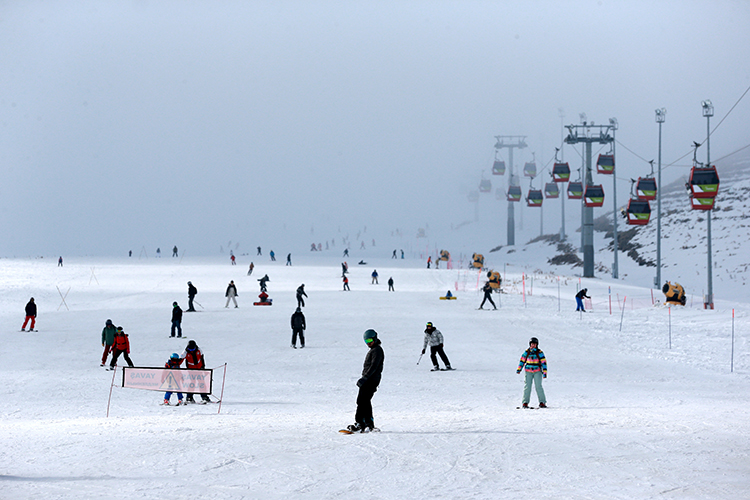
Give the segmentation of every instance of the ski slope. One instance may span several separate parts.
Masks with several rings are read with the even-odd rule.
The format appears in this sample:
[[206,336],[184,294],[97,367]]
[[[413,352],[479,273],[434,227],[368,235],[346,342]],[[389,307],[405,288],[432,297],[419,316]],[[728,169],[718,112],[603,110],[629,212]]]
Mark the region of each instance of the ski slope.
[[[498,311],[479,311],[481,276],[462,269],[425,269],[421,259],[369,258],[367,267],[350,263],[350,292],[341,292],[340,259],[324,254],[294,255],[295,266],[256,260],[254,275],[247,277],[247,256],[231,267],[225,258],[67,258],[61,269],[53,259],[1,259],[0,320],[3,333],[0,370],[5,389],[0,438],[0,499],[320,498],[373,499],[516,498],[526,494],[540,499],[750,498],[750,418],[745,408],[750,384],[748,354],[748,303],[717,301],[716,311],[704,311],[699,300],[683,309],[650,304],[650,289],[541,271],[522,278],[520,266],[508,266]],[[109,317],[129,334],[135,366],[162,366],[172,352],[182,352],[189,338],[197,341],[214,373],[215,395],[219,394],[226,364],[223,404],[163,407],[163,393],[120,388],[114,374],[99,367],[101,330]],[[341,435],[336,431],[353,422],[358,379],[367,349],[361,335],[368,327],[378,331],[386,355],[382,383],[373,400],[375,423],[383,432],[364,435]],[[538,337],[548,360],[549,376],[544,383],[550,409],[519,410],[524,379],[514,371],[531,335]],[[427,320],[445,334],[445,350],[456,372],[431,372],[427,354],[417,366]],[[289,319],[296,306],[294,290],[303,282],[306,290],[307,348],[291,350]],[[183,339],[169,339],[171,303],[176,300],[186,310],[188,279],[198,287],[199,312],[183,315]],[[19,332],[25,303],[33,295],[39,307],[37,332]],[[252,307],[258,293],[257,279],[267,273],[273,307]],[[586,314],[576,313],[573,296],[580,282],[594,299]],[[237,283],[239,308],[225,308],[224,292],[230,279]],[[459,297],[454,301],[437,300],[449,288]],[[730,372],[733,325],[735,330],[734,371]],[[380,285],[370,284],[372,269],[379,271]],[[388,292],[386,281],[393,276],[396,292]]]

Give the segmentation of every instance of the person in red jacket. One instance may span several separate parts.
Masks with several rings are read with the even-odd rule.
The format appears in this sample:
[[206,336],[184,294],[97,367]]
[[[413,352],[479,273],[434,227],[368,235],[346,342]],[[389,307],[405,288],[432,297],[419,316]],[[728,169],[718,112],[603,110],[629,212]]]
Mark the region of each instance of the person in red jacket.
[[123,328],[118,325],[112,348],[112,359],[110,363],[110,370],[114,370],[119,356],[122,354],[124,358],[130,367],[135,367],[129,356],[130,350],[128,335],[124,333]]
[[[192,369],[199,370],[205,368],[205,359],[200,349],[194,340],[190,340],[182,356],[185,361],[187,369]],[[203,403],[210,403],[211,401],[208,395],[204,393],[200,393]],[[191,403],[195,403],[193,396],[196,393],[188,393],[187,395],[186,402]]]

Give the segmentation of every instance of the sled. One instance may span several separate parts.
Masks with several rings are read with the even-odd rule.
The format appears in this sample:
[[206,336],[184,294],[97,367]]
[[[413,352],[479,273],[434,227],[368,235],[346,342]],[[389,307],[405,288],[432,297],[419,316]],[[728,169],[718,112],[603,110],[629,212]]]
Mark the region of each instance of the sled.
[[253,305],[256,306],[268,306],[272,305],[272,302],[254,302]]

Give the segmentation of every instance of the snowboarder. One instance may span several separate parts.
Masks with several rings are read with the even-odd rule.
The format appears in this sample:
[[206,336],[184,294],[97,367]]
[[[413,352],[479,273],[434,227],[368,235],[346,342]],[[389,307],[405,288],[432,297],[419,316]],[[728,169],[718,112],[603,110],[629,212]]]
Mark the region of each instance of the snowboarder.
[[392,277],[390,277],[388,281],[388,285],[389,289],[387,290],[391,291],[395,291],[394,286],[394,282]]
[[[179,369],[182,362],[183,361],[177,353],[173,353],[165,364],[165,368],[170,369]],[[170,401],[172,393],[173,392],[167,391],[164,397],[164,405],[170,405]],[[183,405],[183,394],[178,392],[177,395],[178,401],[177,406]]]
[[484,297],[480,305],[479,309],[483,309],[484,302],[489,301],[492,305],[494,310],[498,310],[491,296],[493,290],[488,280],[482,288],[483,293],[484,291]]
[[134,365],[129,356],[130,348],[128,335],[124,332],[122,327],[118,325],[115,335],[112,351],[113,355],[110,364],[110,370],[114,370],[119,357],[121,353],[131,369]]
[[378,275],[377,270],[373,270],[373,271],[371,274],[372,280],[371,284],[379,284],[378,279],[379,273]]
[[431,257],[432,256],[429,256],[427,262],[427,269],[430,269],[432,260]]
[[113,323],[111,319],[107,319],[104,327],[102,331],[101,341],[104,348],[101,364],[100,366],[105,366],[109,353],[112,351],[114,342],[115,335],[117,330]]
[[175,338],[175,331],[177,331],[177,336],[178,338],[182,337],[181,323],[183,311],[179,306],[177,302],[173,302],[172,316],[171,323],[172,321],[171,332],[171,337]]
[[349,285],[349,281],[347,277],[345,276],[343,276],[343,290],[346,291],[350,291]]
[[29,301],[25,307],[25,320],[22,326],[21,331],[25,331],[26,325],[30,322],[29,332],[34,331],[35,324],[35,320],[37,313],[37,308],[33,297],[31,297]]
[[271,259],[271,261],[276,261],[275,256],[275,254],[273,250],[271,250],[269,254]]
[[356,384],[359,389],[357,400],[357,407],[355,415],[355,423],[346,428],[352,432],[369,432],[375,430],[372,406],[371,401],[377,389],[381,379],[384,361],[384,354],[380,341],[377,337],[377,332],[369,328],[363,336],[365,342],[369,349],[364,361],[362,375]]
[[583,298],[592,298],[587,295],[587,288],[584,288],[578,292],[575,296],[576,299],[577,307],[576,311],[579,311],[586,312],[584,308],[583,302]]
[[[205,368],[205,359],[200,349],[194,340],[190,340],[181,358],[185,360],[187,370],[194,369],[200,370]],[[187,393],[187,397],[186,401],[189,403],[195,403],[193,395],[195,393]],[[201,397],[204,403],[209,403],[210,399],[208,395],[204,393],[200,393]]]
[[288,253],[286,263],[285,265],[288,266],[292,266],[291,255],[291,253]]
[[291,317],[292,339],[291,347],[296,349],[296,344],[297,336],[299,336],[300,343],[300,347],[304,349],[305,345],[304,331],[306,328],[306,324],[305,317],[300,307],[298,307]]
[[247,274],[249,277],[252,273],[255,267],[253,262],[251,262],[249,266],[248,272]]
[[267,274],[262,277],[263,278],[258,279],[258,280],[260,284],[260,291],[263,292],[267,292],[267,288],[266,283],[271,280],[270,279]]
[[228,308],[230,301],[234,301],[235,308],[239,308],[236,300],[237,290],[233,280],[229,284],[225,293],[225,297],[227,297],[227,301],[225,307]]
[[438,371],[440,370],[437,358],[438,354],[445,365],[445,370],[452,370],[450,363],[447,356],[444,352],[443,347],[444,339],[442,334],[430,321],[426,325],[422,354],[423,356],[429,343],[431,352],[430,357],[433,364],[431,371]]
[[189,297],[187,313],[188,312],[194,312],[196,311],[194,307],[193,303],[195,296],[198,292],[196,287],[189,281],[187,282],[188,288],[188,299]]
[[173,252],[172,257],[178,257],[178,249],[176,245],[173,248]]
[[521,374],[521,370],[525,368],[525,380],[522,407],[528,408],[531,393],[532,383],[535,385],[540,408],[546,408],[546,399],[541,380],[547,377],[547,367],[545,355],[538,347],[538,338],[532,337],[529,343],[529,347],[522,355],[517,369],[517,373]]
[[301,284],[296,290],[296,296],[298,304],[298,308],[306,306],[303,298],[301,297],[307,297],[307,296],[304,289],[304,284]]

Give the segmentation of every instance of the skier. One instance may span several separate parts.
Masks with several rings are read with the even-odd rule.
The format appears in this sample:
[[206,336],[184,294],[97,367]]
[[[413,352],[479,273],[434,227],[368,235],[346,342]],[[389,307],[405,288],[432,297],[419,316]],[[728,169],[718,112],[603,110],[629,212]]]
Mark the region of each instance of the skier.
[[231,264],[232,265],[236,265],[236,258],[233,254],[230,256]]
[[58,267],[63,267],[63,259],[61,255],[58,260]]
[[176,245],[173,248],[173,252],[172,257],[178,257],[178,249]]
[[266,283],[271,280],[270,279],[267,274],[265,276],[257,280],[260,282],[260,291],[263,292],[267,292],[267,288]]
[[275,256],[275,254],[273,250],[271,250],[269,254],[271,259],[271,261],[276,261]]
[[480,305],[479,309],[483,309],[483,306],[488,299],[492,305],[495,311],[497,308],[491,296],[493,290],[488,280],[482,288],[483,293],[484,291],[484,297]]
[[291,253],[288,253],[286,263],[285,265],[288,266],[292,266],[291,255]]
[[402,261],[404,258],[404,253],[403,249],[400,250],[401,257]]
[[252,273],[255,267],[253,262],[251,262],[249,266],[248,272],[247,274],[249,277]]
[[579,311],[586,312],[584,308],[583,302],[583,298],[592,298],[587,295],[587,288],[584,288],[578,292],[575,296],[576,299],[577,307],[576,311]]
[[291,317],[292,339],[291,347],[296,349],[296,344],[297,336],[299,336],[300,344],[300,348],[304,348],[305,346],[304,330],[306,329],[306,324],[305,317],[300,307],[298,307]]
[[[182,362],[183,361],[177,353],[172,353],[169,360],[165,364],[165,368],[170,369],[179,369]],[[172,393],[173,392],[167,391],[164,397],[164,405],[170,405],[170,401]],[[183,405],[183,394],[178,392],[177,394],[178,400],[177,406]]]
[[194,298],[197,293],[198,293],[197,288],[189,281],[187,282],[188,288],[188,299],[189,297],[187,313],[188,312],[194,312],[196,311],[193,304]]
[[161,257],[161,253],[160,248],[157,248],[156,250],[156,254],[159,258]]
[[344,262],[340,265],[342,265],[342,277],[346,274],[348,273],[348,264],[345,262]]
[[257,248],[257,255],[262,255],[261,251],[261,247],[259,245]]
[[29,332],[34,332],[35,320],[37,313],[37,308],[33,297],[31,297],[29,301],[25,307],[25,320],[22,326],[21,331],[25,331],[26,325],[30,322]]
[[391,291],[395,291],[394,286],[394,282],[392,277],[390,277],[388,281],[388,285],[389,289],[387,290]]
[[182,337],[181,323],[183,311],[179,306],[177,302],[173,302],[172,316],[171,337],[175,338],[175,330],[177,330],[177,337],[180,338]]
[[307,297],[307,296],[304,289],[304,284],[301,284],[296,290],[296,296],[298,304],[298,308],[306,306],[303,298],[301,297]]
[[344,253],[343,251],[343,255],[344,257],[348,257],[349,256],[349,252],[348,248],[345,248]]
[[431,371],[438,371],[440,370],[436,355],[439,355],[445,365],[445,370],[452,370],[450,363],[443,349],[444,338],[441,332],[435,328],[430,321],[426,325],[422,354],[423,356],[425,354],[427,345],[429,344],[431,352],[430,357],[433,364]]
[[346,428],[352,432],[370,432],[375,430],[371,400],[379,385],[382,373],[384,360],[384,354],[380,341],[377,337],[377,332],[369,328],[362,336],[369,349],[364,361],[362,375],[356,384],[359,389],[357,400],[357,407],[355,415],[355,423]]
[[394,249],[392,255],[392,259],[397,259],[397,251],[398,250]]
[[[200,349],[194,340],[190,340],[181,358],[185,360],[187,369],[196,369],[200,370],[205,368],[205,359]],[[210,399],[208,395],[204,393],[200,393],[203,403],[209,403]],[[186,401],[189,403],[195,403],[193,395],[195,393],[188,393]]]
[[129,357],[130,349],[128,334],[125,334],[122,327],[118,325],[115,335],[112,351],[113,355],[110,364],[110,370],[114,370],[119,357],[121,353],[131,369],[134,365]]
[[429,256],[427,262],[427,269],[430,269],[432,260],[431,257],[432,256]]
[[372,275],[371,273],[372,280],[371,284],[379,284],[378,279],[379,274],[378,276],[377,270],[373,270]]
[[227,301],[225,307],[228,308],[230,301],[234,301],[235,308],[239,308],[235,297],[238,295],[236,287],[232,279],[229,284],[225,293],[225,297],[227,297]]
[[350,291],[349,285],[349,281],[347,277],[345,276],[343,276],[343,290],[346,291]]
[[105,366],[109,353],[112,351],[114,342],[115,335],[117,330],[113,323],[111,319],[107,319],[104,327],[102,331],[102,335],[101,340],[104,351],[102,356],[102,360],[100,366]]
[[546,408],[546,399],[542,384],[542,379],[547,377],[547,367],[545,355],[538,347],[538,338],[532,337],[529,343],[529,347],[521,356],[517,371],[520,375],[521,370],[525,368],[525,380],[522,407],[528,409],[529,405],[532,382],[535,385],[540,408]]

